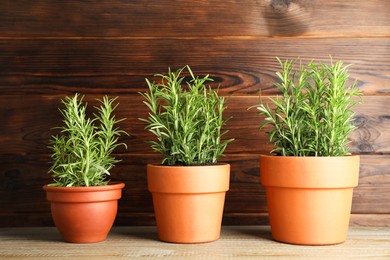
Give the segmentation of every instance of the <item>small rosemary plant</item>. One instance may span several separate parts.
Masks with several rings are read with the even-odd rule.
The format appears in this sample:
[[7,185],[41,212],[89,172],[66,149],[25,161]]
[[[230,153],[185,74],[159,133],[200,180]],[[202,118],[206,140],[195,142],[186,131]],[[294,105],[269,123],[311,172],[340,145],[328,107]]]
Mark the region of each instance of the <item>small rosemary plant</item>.
[[93,119],[87,118],[86,114],[87,104],[83,104],[83,97],[79,98],[79,94],[75,94],[73,98],[67,97],[61,102],[66,106],[60,110],[63,117],[64,126],[57,128],[61,130],[61,135],[52,136],[51,143],[49,147],[52,151],[52,156],[53,164],[49,172],[52,174],[54,181],[50,186],[62,186],[66,187],[77,186],[96,186],[107,185],[108,181],[109,170],[119,161],[113,157],[111,155],[115,148],[121,145],[127,146],[123,143],[118,143],[118,138],[122,133],[128,134],[114,126],[125,119],[116,120],[113,112],[119,104],[112,106],[116,98],[110,99],[105,95],[102,100],[97,100],[102,104],[98,107],[95,107],[98,113],[94,115]]
[[356,128],[351,122],[354,115],[352,107],[361,102],[356,97],[362,95],[354,83],[346,87],[348,77],[347,70],[348,66],[344,66],[340,61],[329,64],[309,62],[307,66],[300,65],[298,72],[293,70],[295,61],[289,60],[283,62],[277,57],[283,71],[276,73],[281,82],[274,85],[282,92],[282,97],[270,98],[273,108],[262,102],[257,106],[259,113],[265,117],[265,122],[261,128],[270,125],[272,130],[268,134],[271,142],[276,147],[271,151],[284,156],[343,156],[348,154],[348,136]]
[[[158,74],[154,75],[161,78],[161,83],[150,82],[147,78],[146,81],[150,91],[145,93],[139,93],[145,98],[144,102],[150,110],[148,119],[141,118],[139,119],[147,123],[146,128],[157,137],[157,141],[150,141],[148,142],[155,151],[163,155],[162,165],[179,165],[186,166],[212,164],[217,164],[217,159],[221,157],[228,144],[232,139],[222,141],[222,137],[228,130],[223,131],[222,128],[227,122],[222,116],[225,109],[227,108],[225,104],[225,98],[218,96],[218,93],[205,83],[213,80],[207,75],[201,78],[195,76],[188,65],[174,72],[169,69],[167,75]],[[183,81],[185,77],[181,77],[181,74],[186,67],[192,79],[185,85]]]

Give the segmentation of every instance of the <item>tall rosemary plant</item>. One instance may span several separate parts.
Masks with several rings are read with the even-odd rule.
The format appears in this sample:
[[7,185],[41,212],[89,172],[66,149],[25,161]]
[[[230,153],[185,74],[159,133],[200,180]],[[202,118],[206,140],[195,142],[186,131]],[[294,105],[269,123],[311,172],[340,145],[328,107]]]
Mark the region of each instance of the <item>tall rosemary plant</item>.
[[111,155],[115,148],[121,145],[127,146],[123,143],[118,143],[118,138],[122,133],[128,134],[114,126],[123,119],[117,120],[113,114],[118,104],[112,106],[116,98],[110,99],[105,95],[102,100],[97,100],[102,104],[98,107],[94,107],[97,111],[93,119],[86,117],[87,104],[83,105],[83,98],[76,94],[73,98],[67,97],[62,102],[65,107],[59,110],[63,117],[64,126],[58,127],[62,134],[53,136],[49,147],[52,151],[52,157],[53,163],[49,172],[53,175],[54,183],[50,186],[62,186],[66,187],[77,186],[95,186],[106,185],[108,181],[107,177],[111,168],[119,161]]
[[[162,165],[182,165],[186,166],[208,164],[215,164],[222,155],[227,146],[227,144],[234,139],[222,140],[223,135],[228,131],[221,129],[228,121],[223,119],[223,113],[226,109],[225,98],[218,96],[218,91],[206,86],[207,82],[213,81],[208,75],[203,77],[196,77],[188,65],[174,72],[169,69],[167,75],[159,74],[154,75],[162,79],[160,83],[152,82],[146,79],[149,88],[149,92],[139,93],[145,98],[144,102],[149,109],[149,117],[139,119],[147,123],[146,128],[156,136],[157,140],[148,142],[155,151],[161,153],[163,157]],[[180,76],[184,69],[187,69],[191,77],[190,81],[184,83],[184,76]]]
[[271,126],[271,130],[268,134],[271,142],[275,144],[274,152],[286,156],[345,156],[348,152],[348,136],[356,128],[352,123],[354,115],[352,107],[361,102],[356,98],[361,95],[355,84],[346,85],[348,78],[347,67],[340,61],[330,64],[309,62],[307,66],[300,65],[298,71],[294,71],[294,61],[290,60],[283,62],[278,58],[282,71],[276,73],[280,81],[276,86],[283,94],[279,97],[270,99],[272,106],[261,102],[257,107],[259,113],[265,117],[265,122],[261,127]]

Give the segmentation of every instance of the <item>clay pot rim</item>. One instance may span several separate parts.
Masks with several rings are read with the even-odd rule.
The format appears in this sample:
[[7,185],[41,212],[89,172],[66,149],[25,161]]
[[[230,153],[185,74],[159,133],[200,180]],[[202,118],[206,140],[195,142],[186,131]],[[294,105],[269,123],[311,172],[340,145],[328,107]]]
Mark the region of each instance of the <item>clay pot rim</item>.
[[147,167],[152,167],[168,169],[169,168],[196,168],[213,167],[226,167],[226,165],[231,165],[228,163],[221,163],[213,164],[195,165],[191,165],[187,166],[183,165],[170,165],[156,164],[151,163],[147,164]]
[[285,156],[273,154],[268,154],[270,155],[265,154],[261,154],[258,156],[268,158],[266,157],[279,158],[285,158],[283,159],[290,158],[298,159],[313,160],[321,160],[325,158],[327,159],[332,158],[347,158],[354,157],[358,157],[361,155],[355,154],[350,154],[343,156]]
[[186,194],[199,193],[209,193],[220,192],[229,190],[230,174],[230,164],[196,166],[165,166],[149,164],[147,166],[147,176],[148,188],[149,192]]
[[262,185],[268,187],[303,188],[313,188],[317,189],[326,188],[340,188],[357,187],[359,179],[360,157],[359,155],[351,155],[335,157],[301,157],[279,156],[274,156],[260,156],[260,180]]
[[71,192],[76,192],[95,191],[102,191],[118,189],[123,189],[126,185],[122,182],[118,182],[112,181],[114,182],[110,182],[106,185],[98,186],[79,186],[73,187],[53,186],[48,186],[47,184],[42,187],[46,191],[52,191]]

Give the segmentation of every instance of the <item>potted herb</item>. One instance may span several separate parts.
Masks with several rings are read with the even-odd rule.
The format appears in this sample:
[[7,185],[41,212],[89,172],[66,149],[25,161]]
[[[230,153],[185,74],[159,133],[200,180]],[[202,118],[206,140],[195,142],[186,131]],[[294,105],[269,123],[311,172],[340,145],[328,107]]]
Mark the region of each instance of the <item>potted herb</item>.
[[[181,243],[197,243],[213,241],[219,238],[224,205],[225,193],[229,189],[230,169],[230,164],[222,164],[217,161],[222,155],[231,139],[223,141],[222,137],[227,131],[221,130],[227,121],[221,116],[226,108],[225,98],[219,97],[217,91],[206,85],[207,82],[212,80],[209,76],[195,77],[188,65],[174,72],[169,69],[167,75],[158,74],[154,76],[161,78],[161,82],[157,83],[146,80],[150,92],[140,93],[145,99],[145,103],[149,109],[149,117],[140,119],[148,124],[146,128],[156,136],[157,140],[148,142],[155,151],[161,153],[163,157],[161,165],[153,164],[147,165],[148,189],[152,192],[154,208],[159,237],[163,241]],[[180,75],[184,69],[188,69],[191,79],[184,84],[185,77]]]
[[273,238],[278,241],[296,244],[318,245],[342,243],[346,240],[351,209],[353,188],[357,186],[359,176],[359,156],[349,154],[347,145],[349,135],[355,128],[352,122],[354,114],[352,107],[359,103],[360,93],[355,84],[347,85],[348,76],[347,67],[340,62],[328,64],[309,62],[307,66],[300,65],[299,70],[294,72],[294,61],[288,60],[282,62],[278,59],[283,72],[276,72],[280,82],[274,85],[283,93],[280,97],[270,98],[272,106],[261,102],[257,107],[260,115],[265,116],[265,122],[261,127],[267,127],[270,140],[276,147],[272,150],[273,155],[260,155],[260,165],[261,183],[265,186],[271,227]]
[[118,143],[118,138],[124,131],[118,129],[115,125],[125,119],[117,120],[113,113],[118,104],[114,106],[112,105],[116,98],[110,99],[106,96],[100,101],[101,105],[96,108],[97,112],[92,119],[86,117],[87,104],[83,105],[83,97],[80,98],[79,94],[75,94],[73,98],[67,97],[62,101],[65,107],[59,110],[63,117],[64,126],[58,127],[62,134],[52,136],[50,148],[52,152],[53,163],[50,169],[54,182],[43,187],[47,194],[47,198],[51,203],[51,211],[53,219],[64,240],[68,242],[84,243],[97,242],[105,240],[114,222],[117,211],[117,202],[121,197],[121,193],[124,183],[109,182],[107,178],[112,167],[119,161],[111,155],[115,148],[121,145],[127,146],[123,143]]

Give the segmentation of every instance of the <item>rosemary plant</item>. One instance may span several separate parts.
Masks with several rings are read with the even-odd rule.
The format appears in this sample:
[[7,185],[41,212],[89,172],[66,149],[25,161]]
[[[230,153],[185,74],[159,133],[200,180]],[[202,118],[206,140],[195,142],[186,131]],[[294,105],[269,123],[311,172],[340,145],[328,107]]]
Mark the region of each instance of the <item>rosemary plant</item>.
[[75,94],[73,98],[67,97],[61,102],[65,105],[65,109],[59,109],[63,117],[64,126],[57,128],[61,130],[61,136],[53,136],[49,148],[53,151],[52,156],[53,164],[49,172],[52,174],[54,181],[50,186],[62,186],[66,187],[77,186],[99,186],[108,184],[107,177],[111,168],[120,161],[111,156],[115,148],[121,145],[127,146],[123,143],[118,143],[118,138],[122,133],[128,134],[114,126],[125,119],[116,120],[112,114],[118,105],[112,106],[116,98],[110,99],[105,95],[102,100],[97,100],[102,104],[98,107],[95,107],[98,113],[94,115],[93,119],[87,118],[86,114],[87,104],[83,104],[83,97],[79,98],[79,94]]
[[[147,123],[146,128],[157,137],[157,141],[150,141],[148,142],[155,151],[163,155],[162,165],[180,165],[187,166],[194,165],[213,164],[217,163],[217,159],[221,157],[228,144],[232,139],[222,141],[222,137],[227,131],[222,130],[228,119],[224,120],[222,115],[226,107],[225,102],[225,98],[218,96],[218,91],[214,90],[209,86],[204,85],[209,81],[213,81],[208,75],[203,77],[195,77],[189,66],[186,66],[174,72],[168,69],[168,75],[156,74],[155,76],[161,78],[161,83],[150,82],[147,78],[146,81],[150,91],[145,93],[139,93],[145,98],[144,102],[150,110],[148,119],[141,118],[139,119]],[[183,81],[185,77],[181,77],[181,74],[186,67],[192,79],[185,85]]]
[[257,108],[260,114],[265,116],[265,122],[261,128],[270,125],[272,129],[268,134],[271,141],[276,147],[271,151],[286,156],[343,156],[348,154],[348,136],[356,128],[351,122],[354,116],[352,107],[361,101],[355,97],[362,95],[354,83],[346,87],[348,76],[347,70],[348,66],[344,66],[340,61],[329,64],[309,62],[307,66],[300,65],[298,72],[293,70],[295,61],[289,60],[283,62],[277,57],[283,71],[276,73],[281,82],[274,85],[283,93],[281,97],[271,98],[272,108],[261,101]]

